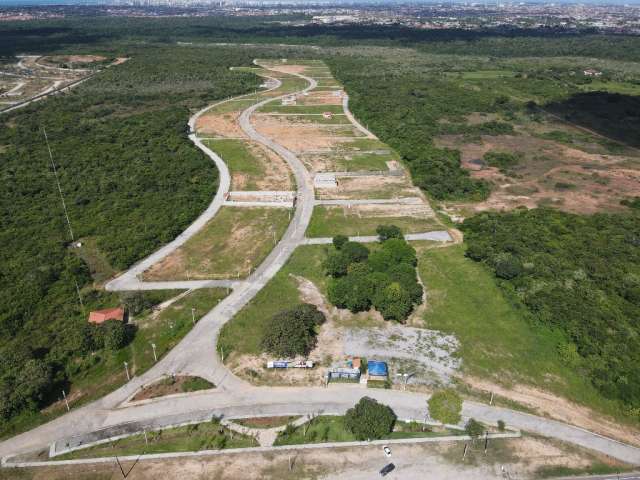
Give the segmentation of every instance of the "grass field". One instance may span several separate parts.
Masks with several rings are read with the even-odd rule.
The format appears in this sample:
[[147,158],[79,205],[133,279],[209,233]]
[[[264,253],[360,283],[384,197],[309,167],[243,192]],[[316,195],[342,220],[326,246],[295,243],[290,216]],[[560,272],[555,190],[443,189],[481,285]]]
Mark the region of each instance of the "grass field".
[[203,228],[180,248],[143,274],[147,280],[174,279],[195,279],[245,277],[263,261],[286,230],[289,220],[289,210],[281,208],[253,207],[224,207]]
[[56,458],[57,459],[70,459],[148,454],[157,453],[224,449],[233,448],[241,448],[258,446],[257,441],[251,437],[231,432],[216,421],[149,432],[147,434],[148,444],[143,433],[122,439],[70,453]]
[[[357,441],[357,439],[351,432],[346,429],[344,422],[344,416],[318,416],[312,420],[306,429],[306,436],[305,433],[305,426],[299,426],[292,430],[281,432],[276,440],[275,445],[293,445],[309,443],[344,442],[353,441]],[[398,421],[395,426],[394,431],[384,437],[386,439],[419,438],[460,434],[464,434],[464,432],[447,430],[440,432],[435,432],[428,429],[424,431],[417,425],[407,423]]]
[[332,237],[339,234],[350,236],[361,235],[375,235],[377,226],[384,224],[392,224],[401,228],[404,233],[418,233],[443,228],[435,218],[399,217],[360,217],[355,213],[340,206],[316,206],[306,233],[307,237]]
[[459,351],[463,361],[463,370],[468,374],[489,379],[507,385],[524,382],[535,385],[611,414],[616,413],[612,404],[601,397],[586,380],[562,364],[557,352],[557,346],[563,340],[560,334],[549,329],[532,325],[525,319],[525,311],[508,301],[496,284],[493,276],[480,265],[464,257],[464,246],[453,246],[448,248],[424,250],[419,256],[419,273],[428,290],[429,305],[424,317],[426,328],[435,329],[455,335],[461,343]]
[[299,275],[313,282],[321,291],[325,291],[326,281],[321,265],[325,257],[325,246],[315,245],[311,246],[301,246],[296,249],[286,264],[252,300],[230,321],[223,326],[219,339],[219,347],[223,349],[227,361],[232,353],[245,354],[257,354],[261,352],[259,345],[264,323],[276,313],[284,309],[294,306],[300,302],[296,279],[291,275]]
[[[247,140],[228,139],[226,140],[205,141],[206,146],[219,155],[227,165],[232,175],[242,175],[245,179],[244,190],[259,190],[257,182],[263,178],[265,174],[265,170],[263,162],[250,151]],[[233,184],[230,188],[234,189]]]

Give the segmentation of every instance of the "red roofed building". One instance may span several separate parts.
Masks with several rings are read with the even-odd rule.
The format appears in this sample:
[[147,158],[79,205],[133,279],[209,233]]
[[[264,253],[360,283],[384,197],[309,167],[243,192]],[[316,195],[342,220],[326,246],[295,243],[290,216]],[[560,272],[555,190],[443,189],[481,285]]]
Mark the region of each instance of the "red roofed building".
[[108,320],[113,320],[124,321],[124,309],[117,307],[116,308],[112,308],[94,311],[91,311],[89,315],[89,323],[100,324]]

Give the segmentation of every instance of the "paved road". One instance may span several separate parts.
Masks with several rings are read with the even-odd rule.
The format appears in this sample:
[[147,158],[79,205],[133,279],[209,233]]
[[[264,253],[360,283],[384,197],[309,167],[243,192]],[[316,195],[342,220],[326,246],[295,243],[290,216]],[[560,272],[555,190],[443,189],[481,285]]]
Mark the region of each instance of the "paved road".
[[[312,180],[308,172],[295,155],[270,139],[255,131],[249,120],[253,112],[265,103],[275,99],[267,99],[245,110],[240,117],[241,125],[250,138],[272,149],[286,160],[294,172],[297,184],[298,206],[293,219],[281,241],[252,276],[236,285],[234,291],[201,319],[182,342],[146,373],[101,399],[30,431],[15,437],[0,444],[0,455],[29,451],[49,444],[55,440],[133,421],[149,421],[163,416],[193,414],[207,411],[228,416],[241,416],[323,413],[343,413],[365,395],[373,397],[393,408],[401,418],[424,418],[427,399],[425,395],[393,390],[367,389],[347,385],[333,386],[328,388],[312,387],[253,387],[234,376],[220,363],[215,351],[218,333],[223,324],[230,319],[276,274],[299,244],[319,240],[323,243],[331,239],[303,239],[314,205]],[[640,464],[640,449],[626,445],[585,430],[548,419],[516,411],[465,401],[462,414],[490,424],[502,420],[514,427],[566,441],[601,452],[632,464]],[[161,399],[142,405],[117,408],[141,386],[163,374],[184,372],[210,379],[219,387],[216,391],[178,397]],[[406,235],[407,239],[429,239],[435,233],[442,239],[452,239],[446,232],[429,232],[425,234]],[[310,83],[307,91],[317,85],[313,79],[299,75]],[[377,237],[354,237],[361,241],[375,241]]]
[[[427,240],[444,242],[453,241],[453,240],[448,231],[433,231],[429,232],[409,234],[405,234],[404,238],[409,241]],[[332,237],[317,237],[315,238],[305,238],[303,244],[309,245],[330,244],[334,241]],[[371,243],[379,241],[379,236],[351,236],[348,240],[363,243]]]

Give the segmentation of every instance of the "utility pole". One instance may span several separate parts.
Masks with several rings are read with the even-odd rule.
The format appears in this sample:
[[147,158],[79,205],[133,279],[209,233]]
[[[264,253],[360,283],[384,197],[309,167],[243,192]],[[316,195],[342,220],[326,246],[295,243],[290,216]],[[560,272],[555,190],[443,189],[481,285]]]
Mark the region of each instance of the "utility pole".
[[130,381],[130,376],[128,368],[128,364],[125,360],[124,365],[127,378],[128,381]]
[[45,128],[43,126],[43,131],[48,151],[56,182],[64,212],[68,227],[72,242],[75,240],[67,209],[63,194],[58,177],[57,171],[48,139],[47,133]]
[[65,391],[63,388],[62,393],[63,397],[66,405],[67,411],[70,411],[70,409],[68,401],[66,395]]
[[192,318],[192,324],[195,325],[195,308],[193,307],[191,308]]
[[153,351],[154,361],[157,362],[156,346],[155,343],[151,343],[151,346]]

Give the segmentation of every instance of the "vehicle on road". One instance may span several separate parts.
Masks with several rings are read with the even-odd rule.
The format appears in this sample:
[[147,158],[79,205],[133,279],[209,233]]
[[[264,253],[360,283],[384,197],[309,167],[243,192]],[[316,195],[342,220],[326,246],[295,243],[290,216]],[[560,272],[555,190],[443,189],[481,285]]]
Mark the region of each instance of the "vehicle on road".
[[383,446],[383,450],[384,452],[387,457],[391,457],[391,450],[387,445]]
[[385,476],[389,473],[395,469],[395,465],[392,463],[390,463],[388,464],[380,470],[380,476],[384,477]]

